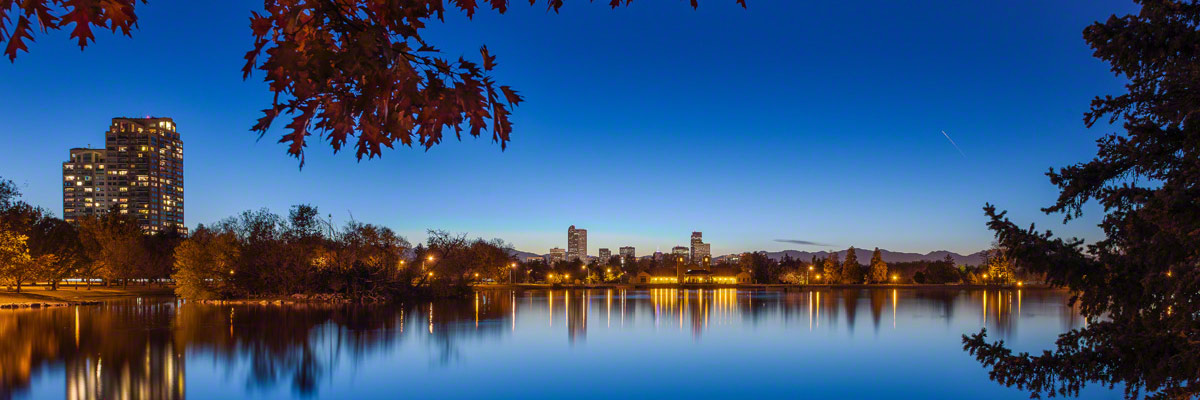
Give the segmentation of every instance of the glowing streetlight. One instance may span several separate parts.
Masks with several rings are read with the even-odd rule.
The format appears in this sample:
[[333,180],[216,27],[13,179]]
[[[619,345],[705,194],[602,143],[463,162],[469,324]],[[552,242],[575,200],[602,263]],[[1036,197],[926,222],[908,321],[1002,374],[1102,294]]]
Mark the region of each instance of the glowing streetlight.
[[898,279],[898,275],[894,275],[896,274],[892,275],[891,280],[893,281],[897,281]]

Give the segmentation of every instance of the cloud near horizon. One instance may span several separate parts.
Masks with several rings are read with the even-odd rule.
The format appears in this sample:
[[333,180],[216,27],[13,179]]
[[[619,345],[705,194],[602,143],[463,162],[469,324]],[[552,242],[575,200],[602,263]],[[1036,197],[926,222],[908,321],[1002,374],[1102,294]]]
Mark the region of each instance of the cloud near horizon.
[[822,243],[805,240],[791,239],[775,239],[776,242],[788,243],[802,245],[820,246],[827,247],[831,247],[834,245],[830,244]]

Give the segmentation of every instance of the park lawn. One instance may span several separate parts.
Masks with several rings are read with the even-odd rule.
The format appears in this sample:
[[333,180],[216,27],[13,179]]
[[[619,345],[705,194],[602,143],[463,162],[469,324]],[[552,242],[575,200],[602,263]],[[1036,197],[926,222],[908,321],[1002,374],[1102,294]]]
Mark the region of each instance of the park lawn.
[[156,286],[152,287],[138,286],[125,289],[116,286],[112,287],[93,286],[89,291],[85,286],[76,289],[72,286],[60,286],[58,290],[53,291],[47,286],[23,286],[20,294],[13,291],[8,291],[0,287],[0,305],[41,303],[39,304],[68,304],[82,302],[92,302],[127,297],[174,295],[173,288]]

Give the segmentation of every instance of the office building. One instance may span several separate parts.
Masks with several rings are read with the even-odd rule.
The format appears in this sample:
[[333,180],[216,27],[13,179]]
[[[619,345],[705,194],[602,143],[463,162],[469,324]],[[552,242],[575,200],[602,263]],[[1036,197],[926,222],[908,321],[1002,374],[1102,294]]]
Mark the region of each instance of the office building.
[[551,264],[564,261],[566,260],[566,252],[564,249],[555,247],[555,248],[550,249],[549,257],[549,261]]
[[579,260],[585,262],[588,260],[587,251],[587,229],[576,229],[574,225],[571,225],[568,230],[568,235],[567,261]]

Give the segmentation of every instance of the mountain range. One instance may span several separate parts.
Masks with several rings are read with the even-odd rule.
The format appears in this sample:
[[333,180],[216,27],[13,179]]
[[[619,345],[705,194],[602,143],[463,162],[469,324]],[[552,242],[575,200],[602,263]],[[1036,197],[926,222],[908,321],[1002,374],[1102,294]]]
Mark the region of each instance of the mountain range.
[[[955,264],[981,265],[985,251],[981,251],[965,255],[943,250],[935,251],[923,254],[919,253],[896,252],[880,249],[882,258],[886,262],[890,263],[901,262],[909,262],[927,260],[942,260],[948,255],[955,260]],[[814,255],[821,259],[827,258],[831,252],[823,251],[813,252],[794,250],[783,250],[785,251],[765,252],[770,259],[780,260],[786,255],[796,259],[806,261],[810,260]],[[860,264],[869,264],[873,253],[873,249],[864,249],[858,248],[855,253]],[[516,250],[511,250],[510,254],[523,262],[530,257],[548,257],[548,255]],[[846,257],[847,250],[837,251],[839,259],[843,261]]]

